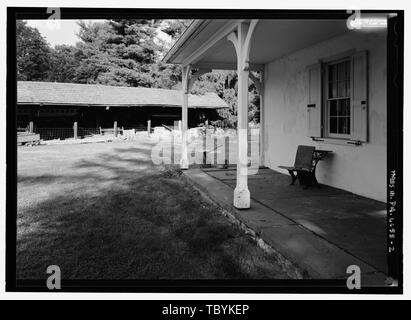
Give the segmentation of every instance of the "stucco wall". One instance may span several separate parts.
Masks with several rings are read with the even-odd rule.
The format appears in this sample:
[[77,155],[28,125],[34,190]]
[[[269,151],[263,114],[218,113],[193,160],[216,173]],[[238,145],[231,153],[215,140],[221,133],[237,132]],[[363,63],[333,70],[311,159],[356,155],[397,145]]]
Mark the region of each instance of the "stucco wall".
[[[278,165],[293,165],[297,146],[301,144],[313,145],[319,148],[333,151],[333,156],[326,160],[319,163],[317,169],[317,177],[320,183],[340,188],[361,195],[382,201],[386,201],[386,65],[386,34],[351,32],[304,49],[282,58],[268,63],[265,68],[264,107],[264,139],[265,165],[276,170]],[[369,81],[368,85],[369,121],[369,140],[361,146],[342,145],[327,143],[314,142],[307,135],[307,66],[317,63],[319,59],[331,57],[352,49],[360,50],[368,50],[368,69]]]

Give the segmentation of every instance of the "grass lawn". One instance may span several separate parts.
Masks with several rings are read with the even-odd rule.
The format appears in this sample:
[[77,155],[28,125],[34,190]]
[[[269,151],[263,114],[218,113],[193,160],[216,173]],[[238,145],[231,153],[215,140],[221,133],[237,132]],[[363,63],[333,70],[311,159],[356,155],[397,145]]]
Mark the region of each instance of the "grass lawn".
[[273,256],[263,251],[246,235],[223,216],[218,208],[205,201],[179,176],[178,171],[152,165],[150,157],[151,144],[148,140],[139,142],[56,145],[18,148],[18,200],[17,275],[19,279],[47,279],[46,268],[51,264],[60,266],[63,279],[214,279],[237,278],[287,278]]

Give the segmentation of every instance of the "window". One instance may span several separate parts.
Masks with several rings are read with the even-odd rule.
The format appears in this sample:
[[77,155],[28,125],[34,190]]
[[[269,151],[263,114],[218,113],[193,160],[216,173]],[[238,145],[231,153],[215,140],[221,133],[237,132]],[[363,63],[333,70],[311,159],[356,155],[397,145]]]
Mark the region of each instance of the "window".
[[326,135],[330,137],[341,138],[348,138],[350,134],[351,113],[350,94],[351,89],[350,76],[350,60],[345,60],[343,61],[337,62],[326,65],[326,81],[323,82],[326,84],[326,106],[325,110],[326,128]]
[[339,139],[352,143],[349,141],[363,142],[367,141],[368,121],[367,80],[367,55],[365,50],[346,57],[324,63],[319,63],[308,67],[308,91],[307,116],[308,126],[307,135],[313,138],[330,138]]

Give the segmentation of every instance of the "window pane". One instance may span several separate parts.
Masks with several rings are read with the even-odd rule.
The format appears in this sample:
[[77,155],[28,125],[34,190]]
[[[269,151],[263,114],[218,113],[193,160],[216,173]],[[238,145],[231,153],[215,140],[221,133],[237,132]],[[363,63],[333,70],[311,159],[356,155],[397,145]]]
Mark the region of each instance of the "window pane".
[[338,83],[336,82],[332,82],[334,83],[329,83],[329,98],[336,98],[337,96],[337,87]]
[[345,80],[345,72],[346,68],[345,67],[345,63],[339,63],[338,65],[337,63],[338,80],[341,81]]
[[329,72],[328,76],[328,80],[329,82],[336,81],[337,79],[337,74],[336,65],[330,65],[329,68],[328,72]]
[[345,101],[346,107],[346,116],[350,116],[351,106],[350,99],[346,99]]
[[348,129],[349,124],[348,122],[349,118],[347,117],[339,117],[338,120],[338,133],[341,134],[347,134],[349,131],[349,127]]
[[346,94],[345,81],[339,81],[338,84],[338,97],[346,97]]
[[341,107],[339,109],[340,112],[339,113],[340,116],[349,116],[350,114],[350,106],[349,99],[342,99],[344,100],[340,100]]
[[345,79],[348,80],[350,79],[350,61],[346,61],[345,64],[346,64],[346,68],[345,70],[346,74]]
[[346,96],[349,97],[350,95],[350,61],[347,61],[346,64],[346,78],[345,76],[346,82]]
[[338,133],[337,128],[338,124],[337,120],[339,119],[336,117],[330,117],[330,129],[329,127],[330,133]]
[[332,116],[337,116],[337,104],[338,100],[332,100],[330,101],[329,102],[329,115]]

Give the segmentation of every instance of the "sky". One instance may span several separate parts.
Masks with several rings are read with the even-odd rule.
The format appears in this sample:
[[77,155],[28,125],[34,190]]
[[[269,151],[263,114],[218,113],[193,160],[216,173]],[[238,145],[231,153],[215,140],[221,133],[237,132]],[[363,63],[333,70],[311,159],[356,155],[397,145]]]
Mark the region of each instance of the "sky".
[[[68,45],[72,45],[81,40],[75,35],[79,32],[79,27],[77,24],[77,20],[27,20],[27,25],[33,27],[37,28],[42,35],[51,46],[59,45],[64,44]],[[171,37],[164,33],[159,30],[157,30],[158,39],[159,38],[167,42],[171,41]],[[82,20],[88,22],[101,22],[106,20]]]
[[46,41],[52,46],[58,45],[62,44],[73,45],[78,41],[80,41],[76,34],[79,30],[79,26],[77,24],[77,20],[27,20],[27,25],[37,28],[41,34],[45,37]]

